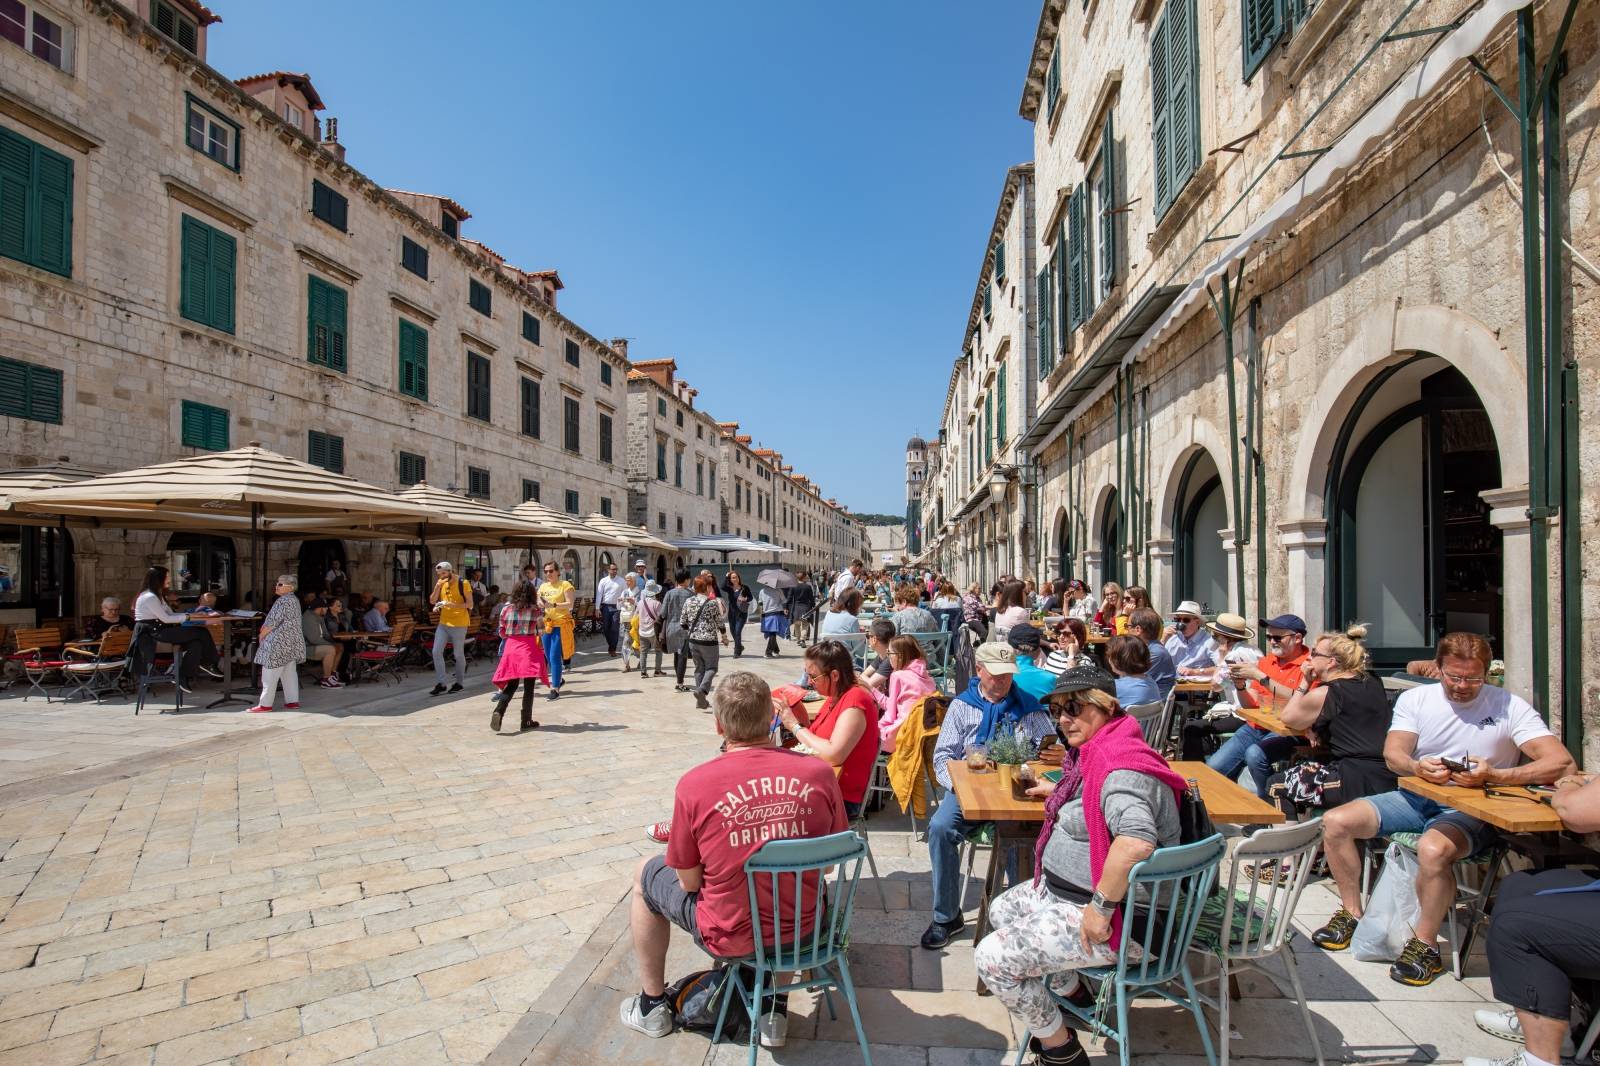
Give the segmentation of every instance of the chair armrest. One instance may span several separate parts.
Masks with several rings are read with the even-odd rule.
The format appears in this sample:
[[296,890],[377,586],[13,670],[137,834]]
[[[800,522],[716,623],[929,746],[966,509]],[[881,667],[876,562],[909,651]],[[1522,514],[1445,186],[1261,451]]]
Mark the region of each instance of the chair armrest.
[[71,658],[98,659],[100,654],[100,641],[95,641],[89,646],[85,646],[70,644],[63,647],[63,658]]
[[12,654],[16,656],[37,659],[41,657],[43,649],[41,645],[40,647],[23,648],[19,648]]

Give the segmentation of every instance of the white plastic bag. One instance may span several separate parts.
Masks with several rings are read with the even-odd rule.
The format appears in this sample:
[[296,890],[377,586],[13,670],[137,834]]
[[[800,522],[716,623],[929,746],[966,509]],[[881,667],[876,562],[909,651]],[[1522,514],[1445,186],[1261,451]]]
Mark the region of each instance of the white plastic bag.
[[1360,961],[1392,961],[1398,958],[1414,931],[1420,916],[1420,907],[1416,893],[1417,861],[1413,852],[1392,842],[1385,851],[1384,867],[1352,939],[1351,952]]

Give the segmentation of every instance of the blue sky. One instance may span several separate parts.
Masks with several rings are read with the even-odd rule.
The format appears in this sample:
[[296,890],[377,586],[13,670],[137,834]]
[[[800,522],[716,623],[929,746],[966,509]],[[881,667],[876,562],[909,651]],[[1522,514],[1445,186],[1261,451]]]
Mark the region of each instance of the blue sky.
[[524,268],[561,271],[560,309],[597,337],[627,336],[632,358],[674,357],[705,411],[742,427],[857,511],[904,511],[904,441],[936,432],[951,363],[958,349],[1004,172],[1031,155],[1031,127],[1015,113],[1039,9],[1037,0],[822,3],[423,3],[418,0],[219,0],[207,58],[230,78],[281,68],[308,72],[339,125],[349,161],[383,185],[450,195],[474,213],[464,230]]

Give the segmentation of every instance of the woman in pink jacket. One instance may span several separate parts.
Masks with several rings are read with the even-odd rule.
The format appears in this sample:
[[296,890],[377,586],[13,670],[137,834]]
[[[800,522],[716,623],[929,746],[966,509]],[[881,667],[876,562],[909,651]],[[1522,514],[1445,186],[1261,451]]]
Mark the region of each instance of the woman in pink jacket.
[[938,690],[929,673],[924,654],[918,642],[912,636],[895,636],[888,644],[892,672],[889,678],[887,695],[877,689],[872,691],[880,710],[879,731],[882,752],[894,752],[899,728],[917,702],[923,697]]

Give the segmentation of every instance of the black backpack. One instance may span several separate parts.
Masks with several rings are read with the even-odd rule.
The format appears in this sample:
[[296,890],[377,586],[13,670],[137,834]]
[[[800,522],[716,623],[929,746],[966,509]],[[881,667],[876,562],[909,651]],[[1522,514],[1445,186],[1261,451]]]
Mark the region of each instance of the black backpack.
[[1197,786],[1191,783],[1182,793],[1178,799],[1178,812],[1180,827],[1180,844],[1187,845],[1207,839],[1216,833],[1214,825],[1199,794]]
[[[666,988],[667,999],[678,1028],[709,1034],[715,1030],[719,1013],[722,1009],[723,995],[733,996],[724,1021],[723,1038],[733,1043],[749,1043],[750,1021],[743,998],[728,978],[732,966],[723,965],[712,969],[692,972]],[[754,969],[746,967],[743,976],[749,984],[754,982]]]

